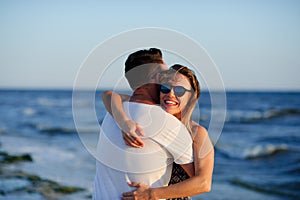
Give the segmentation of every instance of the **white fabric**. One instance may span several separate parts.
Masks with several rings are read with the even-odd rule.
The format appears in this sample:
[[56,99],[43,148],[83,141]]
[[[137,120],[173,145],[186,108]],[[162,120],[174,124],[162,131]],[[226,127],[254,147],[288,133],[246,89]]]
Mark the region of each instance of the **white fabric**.
[[133,190],[127,185],[127,181],[144,183],[153,187],[157,187],[166,186],[170,180],[173,160],[179,164],[185,164],[193,161],[192,140],[189,133],[182,123],[173,116],[167,113],[159,107],[145,104],[129,102],[123,102],[124,111],[129,115],[131,119],[139,123],[143,128],[145,135],[143,139],[146,145],[142,148],[135,148],[125,145],[119,128],[111,116],[107,113],[103,121],[97,148],[96,175],[94,185],[93,200],[112,199],[120,199],[123,192],[127,192]]

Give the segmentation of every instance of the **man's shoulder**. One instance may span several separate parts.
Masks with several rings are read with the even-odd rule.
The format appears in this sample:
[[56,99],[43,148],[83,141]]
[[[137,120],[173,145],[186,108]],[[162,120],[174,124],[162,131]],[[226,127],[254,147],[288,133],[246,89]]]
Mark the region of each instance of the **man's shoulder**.
[[154,105],[142,103],[132,102],[124,102],[123,105],[125,107],[131,111],[135,111],[142,110],[153,116],[156,116],[160,118],[163,117],[166,119],[175,123],[181,123],[176,117],[168,113],[164,110],[162,109],[160,105]]
[[123,103],[123,107],[125,105],[130,105],[132,107],[160,107],[159,105],[153,104],[142,103],[138,102],[128,101],[124,101]]
[[184,127],[184,125],[177,118],[172,115],[168,113],[159,106],[157,105],[152,105],[140,103],[131,102],[127,102],[123,104],[123,107],[125,111],[131,119],[137,122],[144,128],[149,127],[147,128],[152,127],[151,130],[155,128],[156,126],[156,131],[171,130],[176,130],[179,128]]
[[127,110],[131,112],[142,112],[150,114],[155,113],[153,114],[168,115],[159,105],[154,105],[142,103],[132,102],[123,102],[123,106],[124,110]]

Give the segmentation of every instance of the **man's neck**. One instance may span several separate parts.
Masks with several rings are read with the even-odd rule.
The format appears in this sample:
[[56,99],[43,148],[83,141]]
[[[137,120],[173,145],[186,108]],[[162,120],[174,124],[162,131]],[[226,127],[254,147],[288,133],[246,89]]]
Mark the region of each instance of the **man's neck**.
[[153,84],[148,84],[146,85],[141,87],[135,90],[131,98],[130,99],[131,102],[143,103],[146,104],[155,105],[159,103],[159,98],[158,89],[157,85]]

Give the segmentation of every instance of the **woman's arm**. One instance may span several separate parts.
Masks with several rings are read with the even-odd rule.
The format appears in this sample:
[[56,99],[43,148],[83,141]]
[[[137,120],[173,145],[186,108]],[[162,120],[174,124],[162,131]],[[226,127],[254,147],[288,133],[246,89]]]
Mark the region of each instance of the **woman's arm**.
[[194,158],[195,176],[183,181],[176,184],[164,187],[154,188],[150,188],[146,185],[137,183],[131,183],[130,186],[138,187],[137,190],[123,194],[124,197],[129,197],[123,199],[129,199],[133,197],[132,199],[154,199],[173,198],[187,196],[192,196],[210,191],[211,187],[214,162],[214,152],[213,147],[209,139],[206,129],[198,125],[197,132],[193,141],[194,153]]
[[[113,116],[115,120],[119,120],[121,121],[128,118],[123,109],[122,104],[124,101],[128,101],[130,97],[131,96],[116,93],[110,90],[101,93],[101,97],[105,107],[108,112]],[[118,124],[118,121],[117,122]]]
[[101,97],[103,102],[106,109],[112,116],[121,129],[122,131],[124,140],[127,145],[140,148],[144,146],[144,142],[138,137],[137,132],[139,135],[143,135],[142,128],[135,122],[130,119],[126,114],[123,109],[123,107],[122,103],[129,100],[130,96],[116,93],[110,90],[102,93],[101,92]]

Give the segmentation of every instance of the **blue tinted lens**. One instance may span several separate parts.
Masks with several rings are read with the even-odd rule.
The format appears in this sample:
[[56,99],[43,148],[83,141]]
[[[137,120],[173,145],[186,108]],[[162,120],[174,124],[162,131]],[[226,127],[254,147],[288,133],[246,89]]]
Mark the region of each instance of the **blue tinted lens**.
[[186,90],[184,87],[180,86],[175,86],[173,89],[176,96],[180,97],[184,95]]
[[160,90],[162,93],[166,94],[170,92],[171,91],[171,87],[167,85],[161,85]]

